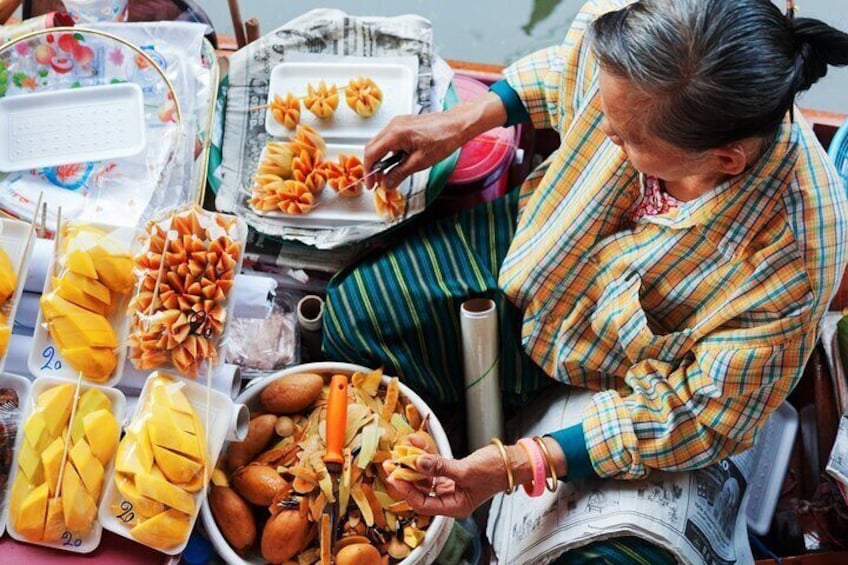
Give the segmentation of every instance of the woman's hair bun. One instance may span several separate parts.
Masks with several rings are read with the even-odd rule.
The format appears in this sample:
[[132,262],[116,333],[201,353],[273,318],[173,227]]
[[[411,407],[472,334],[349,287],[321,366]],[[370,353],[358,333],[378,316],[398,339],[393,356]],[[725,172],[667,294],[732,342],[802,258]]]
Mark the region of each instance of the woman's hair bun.
[[806,90],[827,74],[829,65],[843,66],[848,64],[848,35],[818,20],[809,18],[796,18],[792,21],[796,47],[795,74],[795,92],[801,92]]

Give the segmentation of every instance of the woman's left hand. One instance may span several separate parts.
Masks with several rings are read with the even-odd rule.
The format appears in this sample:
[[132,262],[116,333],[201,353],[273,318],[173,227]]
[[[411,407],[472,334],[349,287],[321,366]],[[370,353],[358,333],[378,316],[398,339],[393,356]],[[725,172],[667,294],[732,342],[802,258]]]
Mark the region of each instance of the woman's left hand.
[[497,448],[492,445],[477,450],[462,460],[449,459],[433,454],[420,455],[417,461],[417,470],[426,476],[426,479],[415,483],[390,478],[388,482],[409,504],[416,512],[427,515],[444,515],[460,518],[468,516],[479,506],[499,492],[506,490],[508,486],[506,471],[503,460]]

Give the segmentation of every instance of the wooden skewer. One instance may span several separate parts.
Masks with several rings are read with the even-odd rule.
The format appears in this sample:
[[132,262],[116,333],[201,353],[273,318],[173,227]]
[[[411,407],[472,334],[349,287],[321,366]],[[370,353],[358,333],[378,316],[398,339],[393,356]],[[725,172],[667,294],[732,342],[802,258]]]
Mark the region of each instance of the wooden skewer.
[[53,265],[53,274],[54,276],[58,275],[59,263],[59,251],[62,238],[61,228],[62,216],[62,209],[60,205],[57,209],[57,215],[56,230],[54,238],[54,247],[52,255]]
[[69,447],[74,418],[76,414],[83,375],[82,371],[80,371],[77,378],[71,413],[68,425],[68,430],[65,437],[63,457],[62,457],[54,496],[54,500],[58,499],[61,495],[63,475],[69,452]]
[[[173,225],[175,215],[173,213],[170,218],[169,227],[165,234],[165,239],[163,246],[159,267],[151,301],[145,313],[145,318],[144,322],[146,331],[149,327],[150,319],[159,295],[159,288],[164,270],[165,257],[170,244]],[[138,288],[141,289],[141,283]],[[144,279],[142,278],[142,284]]]
[[32,242],[33,236],[36,230],[37,216],[37,210],[41,207],[43,196],[43,192],[40,191],[38,200],[35,208],[36,212],[31,223],[24,248],[15,270],[16,276],[16,280],[20,283],[24,263],[26,259],[27,252]]
[[[266,103],[267,104],[261,104],[248,107],[248,111],[256,111],[268,108],[271,105]],[[336,86],[337,91],[341,91],[344,92],[348,90],[348,87],[345,86],[341,87]],[[294,97],[298,100],[303,100],[309,97],[311,95],[303,95]]]

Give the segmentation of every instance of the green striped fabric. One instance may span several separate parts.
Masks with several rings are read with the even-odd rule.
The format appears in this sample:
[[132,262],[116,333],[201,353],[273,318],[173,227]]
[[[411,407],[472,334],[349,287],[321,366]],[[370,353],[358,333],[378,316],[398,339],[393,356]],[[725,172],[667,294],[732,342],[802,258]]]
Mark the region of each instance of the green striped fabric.
[[460,304],[469,298],[488,297],[497,302],[500,322],[502,387],[510,403],[522,403],[548,380],[523,353],[517,338],[520,319],[497,285],[498,272],[514,233],[518,193],[514,191],[504,198],[419,227],[397,245],[336,276],[327,288],[327,308],[324,319],[324,349],[329,358],[359,363],[368,366],[382,366],[429,400],[441,403],[455,403],[463,397],[463,374],[459,316]]
[[556,565],[672,565],[676,563],[676,559],[667,551],[640,538],[632,536],[627,536],[595,542],[568,552],[556,561]]

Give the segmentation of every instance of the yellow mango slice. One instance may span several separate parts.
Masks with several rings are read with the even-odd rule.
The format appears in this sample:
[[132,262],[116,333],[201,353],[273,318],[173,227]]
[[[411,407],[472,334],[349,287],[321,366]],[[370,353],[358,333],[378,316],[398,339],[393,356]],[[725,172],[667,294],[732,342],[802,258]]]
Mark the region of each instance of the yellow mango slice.
[[171,483],[187,483],[193,479],[203,466],[200,463],[157,445],[153,445],[153,451],[155,460],[165,476]]
[[193,516],[195,509],[194,497],[184,490],[170,483],[166,480],[155,476],[151,474],[144,473],[135,476],[135,483],[140,494],[147,497],[160,502],[170,507]]
[[66,349],[72,346],[102,347],[114,349],[118,346],[116,335],[110,323],[104,316],[86,311],[84,314],[72,314],[64,317],[56,318],[50,322],[50,334],[62,349]]
[[110,253],[100,245],[89,249],[89,256],[93,259],[99,280],[111,290],[119,294],[124,294],[129,292],[134,285],[132,257],[128,254],[124,254],[118,255]]
[[46,483],[41,485],[29,492],[22,502],[14,524],[15,528],[22,536],[31,541],[39,541],[43,539],[47,508],[47,504],[49,492]]
[[94,263],[90,255],[85,251],[77,249],[68,254],[65,264],[69,271],[90,279],[96,279],[98,278]]
[[196,436],[197,431],[195,427],[195,421],[191,414],[189,414],[175,410],[168,406],[164,406],[154,403],[150,408],[154,419],[164,422],[167,422],[178,429]]
[[48,502],[46,516],[46,520],[43,537],[43,541],[59,541],[66,530],[64,520],[62,497],[52,498],[52,492]]
[[69,450],[69,456],[81,479],[87,491],[95,500],[99,499],[104,473],[104,467],[100,462],[93,454],[86,440],[82,439]]
[[187,539],[190,529],[190,517],[174,509],[170,509],[140,523],[130,530],[130,534],[136,539],[149,546],[164,550],[181,544]]
[[4,357],[7,351],[12,329],[10,325],[7,324],[5,318],[0,322],[0,357]]
[[201,469],[187,482],[179,484],[179,487],[190,493],[194,493],[198,492],[204,488],[206,481],[206,473],[202,465]]
[[159,374],[155,379],[151,388],[152,392],[152,404],[157,405],[170,407],[179,412],[187,414],[194,414],[195,411],[190,403],[181,390],[181,387],[171,379],[163,374]]
[[94,455],[100,461],[103,466],[107,465],[115,453],[117,447],[120,434],[120,429],[116,419],[108,409],[103,408],[92,412],[84,417],[84,424],[85,436]]
[[40,300],[40,304],[43,316],[49,322],[58,318],[74,314],[85,314],[91,312],[65,299],[55,292],[51,292],[42,296]]
[[75,443],[84,436],[85,432],[84,427],[84,420],[90,414],[100,410],[104,409],[108,412],[111,407],[111,402],[108,396],[100,390],[95,388],[91,388],[81,394],[71,428],[72,443]]
[[189,457],[197,461],[203,461],[203,456],[198,444],[198,440],[196,436],[170,426],[165,422],[151,418],[147,425],[148,432],[150,436],[151,444],[160,446]]
[[38,412],[34,412],[23,426],[24,438],[36,451],[41,451],[50,442],[51,438],[50,434],[47,429],[47,423],[42,413]]
[[56,437],[65,426],[69,419],[75,392],[75,385],[70,383],[55,386],[42,392],[36,401],[36,410],[41,413],[45,420],[51,438]]
[[83,292],[81,288],[68,284],[63,284],[60,278],[53,276],[53,287],[58,296],[86,310],[104,315],[108,315],[112,312],[110,305],[105,304]]
[[100,302],[106,305],[111,305],[112,302],[110,290],[104,285],[95,279],[85,277],[71,271],[66,271],[61,277],[59,282],[60,287],[71,286],[81,289],[83,293]]
[[151,472],[153,467],[154,459],[146,428],[142,427],[141,429],[133,431],[129,429],[121,441],[118,448],[115,467],[117,472],[134,475]]
[[0,248],[0,305],[5,304],[15,291],[16,285],[16,273],[9,256],[3,248]]
[[97,508],[94,500],[85,487],[81,479],[72,465],[66,465],[63,472],[62,489],[63,510],[64,520],[68,530],[80,536],[84,536],[89,531],[97,513]]
[[19,468],[32,484],[37,485],[44,482],[44,470],[39,453],[25,439],[21,445],[18,456],[18,464]]
[[20,507],[27,496],[35,487],[23,473],[18,473],[14,483],[8,495],[9,497],[9,516],[13,518],[19,515]]
[[42,452],[41,457],[44,473],[45,482],[47,483],[50,496],[54,496],[58,482],[59,474],[64,454],[64,443],[63,436],[59,436]]
[[61,348],[61,353],[63,357],[74,370],[82,372],[84,377],[89,380],[101,383],[107,381],[117,366],[117,357],[113,349],[101,347],[72,347],[68,348]]
[[131,503],[133,507],[132,511],[142,517],[151,517],[164,511],[166,507],[162,503],[141,495],[136,487],[133,478],[122,473],[115,473],[115,479],[116,487],[125,500]]

